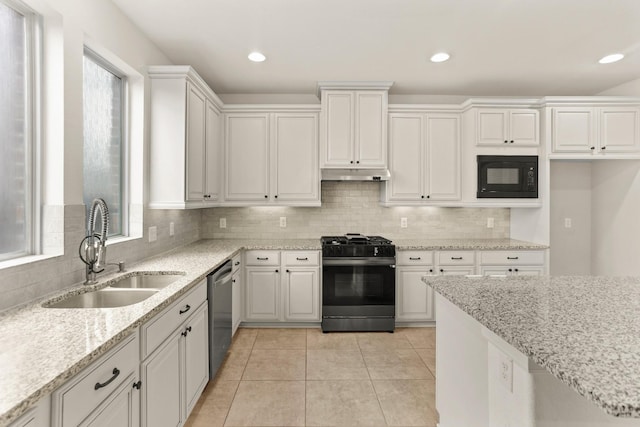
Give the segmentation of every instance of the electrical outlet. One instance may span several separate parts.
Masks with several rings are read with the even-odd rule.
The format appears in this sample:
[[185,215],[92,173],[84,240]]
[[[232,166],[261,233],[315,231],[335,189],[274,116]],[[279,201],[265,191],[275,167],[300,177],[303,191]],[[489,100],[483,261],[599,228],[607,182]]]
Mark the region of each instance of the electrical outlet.
[[499,352],[498,369],[498,375],[500,383],[510,392],[514,391],[513,390],[513,361],[507,355],[502,352]]
[[149,242],[153,242],[157,241],[157,227],[155,226],[150,226],[148,230],[148,240]]
[[220,218],[219,223],[219,228],[226,228],[227,226],[226,218]]
[[175,226],[174,222],[170,222],[169,225],[169,234],[170,236],[174,236],[175,234]]
[[564,220],[564,224],[565,228],[571,228],[572,226],[572,218],[565,218]]
[[403,228],[407,228],[408,226],[407,219],[406,217],[402,217],[400,220],[400,227]]
[[493,217],[489,217],[488,219],[487,217],[487,228],[494,228],[495,222]]
[[287,218],[285,217],[280,217],[279,219],[279,223],[281,228],[286,228],[287,224]]

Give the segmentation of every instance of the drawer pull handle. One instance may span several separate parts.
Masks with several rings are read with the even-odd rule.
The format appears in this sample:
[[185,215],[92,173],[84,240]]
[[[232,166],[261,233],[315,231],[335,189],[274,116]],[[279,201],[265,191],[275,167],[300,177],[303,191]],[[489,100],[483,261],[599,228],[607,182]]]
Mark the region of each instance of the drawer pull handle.
[[270,258],[266,257],[257,257],[257,260],[264,261],[268,260]]
[[183,310],[182,308],[179,312],[180,315],[185,313],[189,311],[191,307],[191,306],[187,304]]
[[410,260],[421,260],[421,257],[409,257]]
[[308,261],[308,257],[296,257],[296,260],[301,261]]
[[133,388],[140,390],[141,389],[141,385],[142,383],[140,380],[138,381],[133,384]]
[[119,376],[120,372],[119,368],[114,368],[112,372],[113,376],[109,379],[103,383],[96,383],[94,387],[95,390],[102,388],[107,386],[112,382]]
[[451,260],[461,260],[464,258],[462,257],[451,257]]
[[186,337],[187,336],[190,331],[191,333],[192,327],[190,326],[186,328],[184,332],[181,333],[181,335]]
[[236,265],[240,265],[240,261],[236,261],[235,264]]
[[516,256],[517,257],[511,257],[507,256],[507,259],[510,260],[517,260],[520,258]]

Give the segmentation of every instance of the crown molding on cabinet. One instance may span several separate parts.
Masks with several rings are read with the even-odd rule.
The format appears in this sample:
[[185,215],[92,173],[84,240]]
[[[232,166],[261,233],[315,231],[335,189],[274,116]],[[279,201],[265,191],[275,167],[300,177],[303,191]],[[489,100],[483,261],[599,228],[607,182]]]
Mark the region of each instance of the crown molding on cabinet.
[[249,113],[253,112],[258,113],[262,113],[267,112],[271,113],[284,112],[292,112],[303,113],[307,112],[312,113],[319,113],[321,109],[321,104],[225,104],[221,110],[225,113],[238,112]]
[[389,90],[394,83],[393,81],[318,81],[316,93],[319,98],[321,97],[321,91],[326,90]]
[[181,66],[170,65],[166,66],[163,65],[159,66],[148,66],[148,76],[156,79],[160,79],[164,78],[169,79],[187,76],[192,82],[194,84],[208,96],[218,110],[222,110],[224,106],[223,102],[213,91],[200,75],[195,70],[193,67],[187,65]]

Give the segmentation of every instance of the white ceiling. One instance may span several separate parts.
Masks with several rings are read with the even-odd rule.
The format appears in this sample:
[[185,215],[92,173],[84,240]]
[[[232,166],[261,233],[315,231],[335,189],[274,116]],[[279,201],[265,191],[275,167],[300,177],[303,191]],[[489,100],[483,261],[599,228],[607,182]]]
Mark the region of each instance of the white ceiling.
[[[392,94],[521,96],[556,95],[591,95],[625,82],[640,78],[640,0],[112,0],[119,8],[157,44],[174,63],[192,65],[218,94],[267,93],[314,94],[318,81],[343,80],[356,81],[393,80]],[[598,65],[598,59],[614,51],[626,54],[624,61],[608,65]],[[452,57],[447,63],[433,64],[427,58],[439,51],[448,51]],[[246,55],[257,49],[268,57],[264,63],[251,63]]]

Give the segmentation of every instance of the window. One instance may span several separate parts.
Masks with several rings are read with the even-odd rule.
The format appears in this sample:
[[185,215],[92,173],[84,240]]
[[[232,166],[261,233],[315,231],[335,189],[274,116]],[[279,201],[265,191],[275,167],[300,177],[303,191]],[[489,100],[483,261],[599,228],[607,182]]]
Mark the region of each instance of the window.
[[126,235],[127,231],[125,222],[126,214],[125,156],[125,134],[126,78],[123,74],[89,49],[85,49],[83,68],[83,134],[84,138],[83,165],[83,177],[84,181],[83,196],[88,215],[93,199],[103,198],[109,207],[109,236]]
[[0,205],[0,260],[10,259],[36,252],[36,210],[37,203],[35,187],[36,179],[35,162],[36,142],[34,136],[37,116],[36,112],[36,70],[39,57],[36,53],[37,16],[21,3],[5,0],[0,0]]

